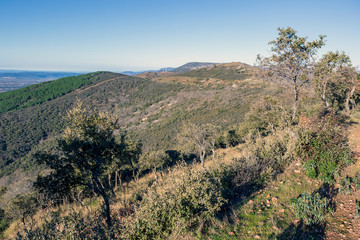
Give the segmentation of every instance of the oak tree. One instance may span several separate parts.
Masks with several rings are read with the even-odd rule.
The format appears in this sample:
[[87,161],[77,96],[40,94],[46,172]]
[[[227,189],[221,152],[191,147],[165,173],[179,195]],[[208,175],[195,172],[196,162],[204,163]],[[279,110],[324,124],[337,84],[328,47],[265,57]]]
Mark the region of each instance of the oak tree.
[[109,228],[111,227],[110,202],[109,202],[112,190],[105,182],[109,168],[113,166],[115,160],[118,164],[125,154],[126,148],[126,144],[117,142],[113,132],[119,128],[118,120],[115,116],[108,113],[102,113],[95,110],[90,113],[83,107],[81,102],[78,102],[76,106],[67,113],[68,126],[65,130],[58,144],[58,153],[42,152],[38,153],[36,157],[39,161],[45,163],[51,170],[50,174],[45,176],[39,176],[34,186],[41,192],[59,192],[62,197],[72,191],[82,188],[92,191],[103,198],[107,224]]
[[314,58],[318,49],[322,47],[325,43],[325,35],[320,35],[318,40],[316,40],[309,42],[306,37],[300,37],[294,29],[288,27],[286,28],[278,28],[278,36],[276,40],[270,42],[272,55],[269,57],[263,58],[258,55],[258,62],[260,67],[267,76],[273,79],[279,80],[283,80],[292,86],[293,93],[292,120],[294,120],[297,114],[300,91],[304,84],[308,83],[313,74],[313,68],[315,60]]

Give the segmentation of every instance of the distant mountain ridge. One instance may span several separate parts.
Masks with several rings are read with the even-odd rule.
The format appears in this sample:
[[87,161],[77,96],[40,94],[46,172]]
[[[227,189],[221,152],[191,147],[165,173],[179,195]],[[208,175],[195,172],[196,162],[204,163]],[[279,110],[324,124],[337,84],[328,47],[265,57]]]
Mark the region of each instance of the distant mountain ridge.
[[153,70],[137,71],[128,71],[120,72],[123,74],[131,76],[142,74],[148,72],[158,73],[161,72],[170,72],[175,68],[169,67],[164,67],[166,68],[162,68],[157,70]]
[[183,65],[172,70],[171,71],[171,72],[178,73],[183,73],[198,69],[212,67],[218,64],[219,63],[202,62],[190,62]]
[[125,71],[120,73],[128,75],[132,76],[135,75],[140,75],[142,74],[151,72],[154,73],[169,72],[174,73],[183,73],[198,69],[212,67],[218,64],[219,63],[203,62],[190,62],[175,68],[171,67],[167,67],[161,68],[157,70],[134,71]]

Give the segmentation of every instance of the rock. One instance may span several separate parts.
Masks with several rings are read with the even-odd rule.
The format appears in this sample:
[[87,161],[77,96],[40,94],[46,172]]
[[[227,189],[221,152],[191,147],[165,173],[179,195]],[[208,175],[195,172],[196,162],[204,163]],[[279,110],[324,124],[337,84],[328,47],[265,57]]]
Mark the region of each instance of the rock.
[[285,209],[281,209],[280,208],[279,213],[284,213]]
[[229,235],[234,236],[236,234],[233,232],[228,232]]
[[300,173],[302,171],[298,170],[294,170],[295,173]]
[[266,197],[266,198],[270,198],[271,197],[269,193]]
[[255,235],[254,238],[256,239],[260,239],[260,236],[259,235]]
[[277,197],[273,197],[272,200],[272,202],[276,204],[278,200],[278,198]]

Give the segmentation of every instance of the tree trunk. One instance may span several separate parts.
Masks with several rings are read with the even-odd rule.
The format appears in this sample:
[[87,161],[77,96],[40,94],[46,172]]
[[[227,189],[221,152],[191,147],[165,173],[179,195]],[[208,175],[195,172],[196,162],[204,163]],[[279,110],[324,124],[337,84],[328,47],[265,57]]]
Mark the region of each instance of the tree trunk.
[[109,230],[112,226],[112,222],[111,220],[110,207],[109,200],[104,188],[103,187],[100,180],[97,176],[97,174],[94,174],[93,179],[95,182],[96,183],[99,194],[101,195],[104,201],[105,209],[106,218],[106,222],[108,226]]
[[298,105],[299,91],[299,89],[297,85],[296,84],[295,82],[294,91],[295,96],[294,94],[293,112],[292,116],[292,120],[293,122],[296,117]]
[[213,157],[212,155],[213,159],[215,159],[215,149],[213,148],[211,149],[212,153]]
[[155,187],[157,184],[158,178],[157,173],[157,169],[155,166],[154,170],[155,182]]
[[119,179],[119,185],[121,189],[122,183],[122,173],[120,170]]
[[204,170],[205,168],[205,164],[204,166],[205,158],[205,151],[203,151],[205,150],[201,151],[200,156],[201,165],[203,168]]
[[137,180],[135,172],[135,167],[131,167],[133,168],[132,171],[133,178],[136,182]]
[[345,103],[345,107],[347,114],[347,116],[350,116],[350,100],[352,97],[356,89],[356,86],[353,86],[350,92],[348,92]]
[[109,172],[108,175],[108,184],[109,188],[112,188],[111,178],[111,174]]
[[324,104],[326,110],[327,109],[328,109],[330,105],[327,100],[326,97],[327,81],[324,83],[323,89],[321,94],[321,98]]
[[115,183],[114,189],[117,190],[118,182],[118,172],[116,169],[115,174],[115,180],[114,185]]

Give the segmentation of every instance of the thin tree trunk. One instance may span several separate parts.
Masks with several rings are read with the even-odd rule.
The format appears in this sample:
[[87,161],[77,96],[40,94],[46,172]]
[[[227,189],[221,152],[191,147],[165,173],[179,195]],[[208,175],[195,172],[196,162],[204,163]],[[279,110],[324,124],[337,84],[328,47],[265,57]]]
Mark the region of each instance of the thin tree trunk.
[[298,105],[299,93],[299,89],[297,85],[295,83],[294,90],[295,95],[294,97],[293,110],[292,119],[293,121],[296,117]]
[[96,172],[93,177],[93,179],[95,182],[99,191],[99,193],[102,197],[103,198],[105,207],[106,221],[107,224],[109,229],[112,227],[111,213],[110,208],[109,200],[104,188],[99,178],[98,179]]
[[325,106],[325,109],[328,109],[330,105],[329,104],[326,98],[327,80],[324,84],[323,89],[321,96],[321,98]]
[[155,166],[154,170],[155,182],[155,187],[157,184],[158,178],[157,173],[157,169]]
[[204,166],[205,158],[205,151],[201,151],[200,156],[201,165],[203,168],[204,170],[205,168],[205,164]]
[[111,178],[111,174],[109,172],[108,175],[108,182],[109,188],[112,188]]
[[119,185],[121,189],[122,183],[122,173],[120,170],[119,179]]
[[345,107],[347,114],[347,116],[350,116],[350,100],[352,97],[356,89],[356,86],[353,86],[351,90],[347,95],[345,103]]
[[115,182],[114,181],[115,186],[114,189],[117,190],[118,184],[118,172],[116,169],[115,174],[115,180],[114,178]]

